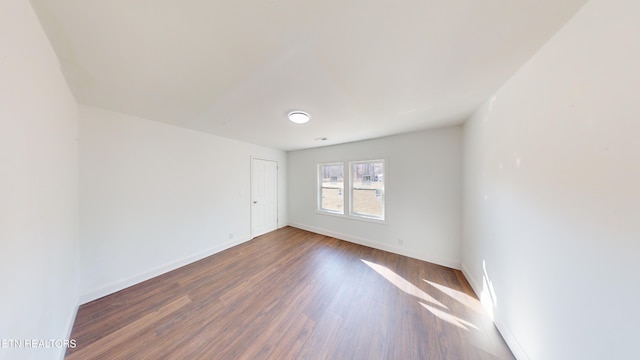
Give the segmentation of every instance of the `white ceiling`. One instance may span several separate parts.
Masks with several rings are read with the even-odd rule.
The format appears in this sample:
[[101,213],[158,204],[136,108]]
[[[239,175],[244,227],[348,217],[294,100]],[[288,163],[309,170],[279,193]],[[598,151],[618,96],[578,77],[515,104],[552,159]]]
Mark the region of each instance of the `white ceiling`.
[[[541,47],[587,0],[257,0],[242,1],[198,0],[31,0],[60,60],[62,71],[78,102],[283,150],[292,150],[360,140],[462,122]],[[296,125],[287,121],[286,113],[297,109],[309,112],[313,118],[307,125]],[[313,139],[327,136],[327,142]]]

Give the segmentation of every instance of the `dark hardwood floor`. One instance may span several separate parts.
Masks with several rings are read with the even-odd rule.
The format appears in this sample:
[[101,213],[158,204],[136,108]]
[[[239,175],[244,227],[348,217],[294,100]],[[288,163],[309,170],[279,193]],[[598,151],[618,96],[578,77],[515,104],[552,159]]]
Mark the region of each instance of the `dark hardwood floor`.
[[68,350],[65,359],[439,359],[514,359],[460,271],[346,242],[290,227],[286,227],[176,270],[81,306],[72,331],[78,347]]

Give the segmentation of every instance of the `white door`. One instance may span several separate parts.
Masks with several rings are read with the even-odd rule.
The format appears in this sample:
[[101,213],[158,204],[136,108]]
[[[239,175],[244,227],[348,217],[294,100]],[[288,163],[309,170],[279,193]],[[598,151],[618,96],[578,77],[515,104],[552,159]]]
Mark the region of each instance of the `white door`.
[[264,160],[252,158],[251,185],[251,226],[252,236],[255,237],[277,229],[278,215],[277,189],[278,187],[278,163],[274,161]]

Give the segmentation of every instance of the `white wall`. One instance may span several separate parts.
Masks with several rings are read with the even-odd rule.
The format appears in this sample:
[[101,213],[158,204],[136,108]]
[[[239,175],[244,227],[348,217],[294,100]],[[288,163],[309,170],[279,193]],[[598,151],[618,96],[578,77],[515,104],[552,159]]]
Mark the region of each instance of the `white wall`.
[[[77,305],[78,219],[77,196],[77,150],[76,135],[77,113],[76,104],[62,76],[57,59],[28,1],[1,1],[0,6],[0,272],[2,279],[0,302],[0,340],[61,340],[68,337]],[[65,349],[56,347],[30,348],[13,349],[0,346],[0,359],[48,359],[61,357]]]
[[279,226],[286,226],[286,153],[131,116],[80,105],[79,117],[80,149],[81,270],[81,301],[88,301],[107,294],[250,239],[250,157],[255,156],[278,161],[280,166],[279,187]]
[[640,260],[640,110],[640,2],[633,0],[592,0],[562,29],[488,102],[464,126],[465,158],[463,269],[478,291],[491,300],[491,286],[495,295],[495,320],[516,353],[523,359],[637,359],[640,316]]
[[[359,142],[298,151],[288,152],[289,225],[373,247],[456,268],[460,266],[461,216],[462,127],[450,127]],[[316,171],[318,163],[340,161],[377,159],[386,158],[385,170],[386,194],[386,224],[369,222],[316,213]],[[403,245],[399,245],[399,239],[403,239]]]

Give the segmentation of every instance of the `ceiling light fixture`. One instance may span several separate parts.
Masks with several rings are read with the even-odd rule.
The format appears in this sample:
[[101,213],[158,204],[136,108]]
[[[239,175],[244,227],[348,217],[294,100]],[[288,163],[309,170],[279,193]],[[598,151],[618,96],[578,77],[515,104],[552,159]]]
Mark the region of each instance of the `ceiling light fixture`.
[[289,120],[294,123],[299,124],[303,124],[309,121],[310,119],[310,115],[305,112],[301,111],[293,111],[288,114],[288,116]]

